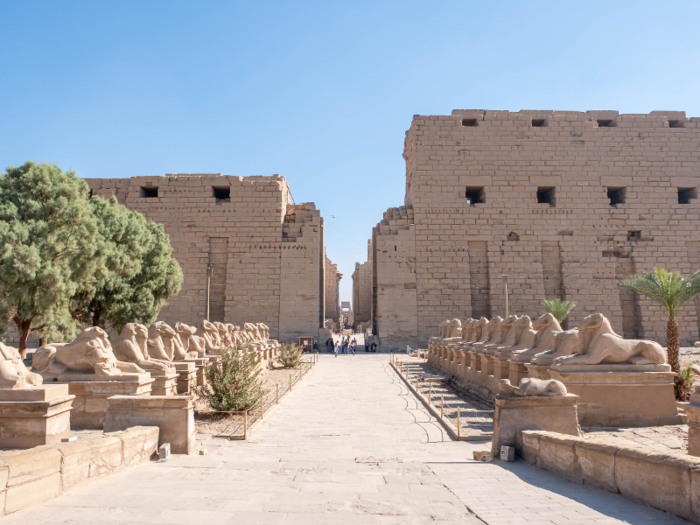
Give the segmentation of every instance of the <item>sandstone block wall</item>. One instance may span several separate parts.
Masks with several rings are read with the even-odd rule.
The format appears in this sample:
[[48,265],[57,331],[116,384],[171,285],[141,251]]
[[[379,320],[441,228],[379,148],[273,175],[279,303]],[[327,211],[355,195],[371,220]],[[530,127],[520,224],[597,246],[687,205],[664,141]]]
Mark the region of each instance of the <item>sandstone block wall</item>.
[[340,312],[339,284],[343,275],[338,269],[337,265],[325,256],[325,315],[326,319],[330,319],[337,324],[339,322]]
[[149,220],[163,224],[184,274],[183,290],[161,311],[160,319],[170,324],[181,321],[192,325],[204,318],[206,313],[207,266],[212,268],[210,299],[210,320],[239,324],[246,322],[262,322],[270,326],[270,337],[285,340],[304,335],[316,335],[323,325],[325,288],[323,219],[313,204],[291,205],[288,183],[279,175],[243,177],[214,174],[164,175],[118,179],[87,179],[93,194],[108,198],[115,195],[120,203],[145,215]]
[[[415,116],[405,138],[406,181],[405,206],[389,210],[373,232],[373,324],[382,341],[411,339],[423,345],[445,318],[504,314],[503,274],[508,274],[510,311],[533,316],[543,313],[542,299],[560,297],[578,301],[569,319],[572,327],[595,310],[609,317],[617,331],[627,337],[645,337],[665,343],[665,319],[660,309],[644,298],[618,289],[617,282],[631,273],[649,271],[660,265],[687,274],[700,268],[700,234],[697,229],[700,212],[697,196],[700,185],[700,118],[686,118],[684,112],[653,112],[647,115],[621,115],[614,111],[577,112],[456,110],[447,116]],[[689,343],[698,339],[700,299],[681,310],[682,341]],[[415,310],[415,327],[408,321]]]
[[363,263],[356,263],[355,270],[352,275],[353,281],[353,291],[352,308],[354,313],[353,322],[355,326],[361,323],[365,323],[371,319],[371,276],[372,272],[371,265],[371,261]]

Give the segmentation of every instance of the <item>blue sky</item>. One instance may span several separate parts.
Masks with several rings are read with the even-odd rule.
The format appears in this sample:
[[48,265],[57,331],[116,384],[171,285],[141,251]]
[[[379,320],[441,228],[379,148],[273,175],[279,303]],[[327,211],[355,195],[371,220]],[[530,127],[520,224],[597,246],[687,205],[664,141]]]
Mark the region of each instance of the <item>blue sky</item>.
[[325,217],[327,252],[344,274],[340,299],[350,300],[353,263],[366,261],[366,241],[387,207],[403,205],[405,167],[402,155],[404,134],[414,114],[448,114],[454,108],[587,110],[612,109],[634,114],[658,110],[685,110],[689,116],[700,116],[700,2],[591,1],[583,2],[416,2],[410,1],[298,2],[41,2],[0,0],[2,35],[0,53],[0,166],[17,165],[28,159],[51,162],[85,177],[122,177],[194,172],[218,172],[237,175],[282,175],[288,179],[295,202],[314,201]]

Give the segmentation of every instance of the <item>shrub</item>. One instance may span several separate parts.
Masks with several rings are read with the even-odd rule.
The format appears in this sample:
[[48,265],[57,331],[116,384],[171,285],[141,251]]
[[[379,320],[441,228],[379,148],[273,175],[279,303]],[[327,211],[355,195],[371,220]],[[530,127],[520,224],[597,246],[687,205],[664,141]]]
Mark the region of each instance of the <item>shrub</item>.
[[222,344],[221,359],[214,363],[207,366],[205,370],[206,384],[197,387],[197,396],[206,402],[214,411],[235,411],[250,410],[265,392],[259,377],[261,372],[260,360],[249,342],[242,345],[232,344],[226,339]]
[[694,389],[694,379],[693,370],[691,366],[680,371],[679,384],[679,392],[680,394],[679,399],[682,401],[688,401]]
[[294,343],[289,344],[283,344],[280,350],[279,358],[278,359],[285,368],[294,368],[299,366],[302,362],[303,347],[299,346]]

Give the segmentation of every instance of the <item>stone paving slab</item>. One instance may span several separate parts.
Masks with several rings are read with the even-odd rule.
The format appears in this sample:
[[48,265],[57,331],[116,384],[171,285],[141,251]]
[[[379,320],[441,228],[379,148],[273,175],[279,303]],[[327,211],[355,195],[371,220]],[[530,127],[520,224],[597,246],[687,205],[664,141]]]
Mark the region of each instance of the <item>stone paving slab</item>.
[[321,356],[317,370],[283,401],[278,411],[248,442],[213,439],[207,456],[176,456],[168,463],[143,465],[68,493],[43,505],[0,519],[0,525],[63,524],[115,524],[142,523],[190,525],[245,524],[298,525],[302,524],[429,525],[520,524],[630,523],[637,525],[664,523],[673,525],[685,522],[610,494],[574,484],[522,462],[482,464],[471,460],[472,451],[488,445],[452,441],[389,367],[387,355]]

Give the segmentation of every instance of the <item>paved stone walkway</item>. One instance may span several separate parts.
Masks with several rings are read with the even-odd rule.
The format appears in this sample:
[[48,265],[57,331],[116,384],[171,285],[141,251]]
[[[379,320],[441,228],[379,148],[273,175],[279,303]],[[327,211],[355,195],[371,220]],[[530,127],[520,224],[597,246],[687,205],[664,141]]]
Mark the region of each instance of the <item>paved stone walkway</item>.
[[428,415],[388,365],[388,355],[321,356],[319,364],[248,442],[212,440],[208,456],[176,457],[168,463],[143,465],[71,492],[40,506],[0,519],[0,524],[128,524],[135,523],[213,525],[225,524],[288,525],[310,524],[415,525],[438,523],[443,525],[506,524],[680,524],[686,522],[628,501],[621,497],[574,484],[521,462],[484,464],[471,461],[472,451],[485,445],[451,441],[436,421]]

